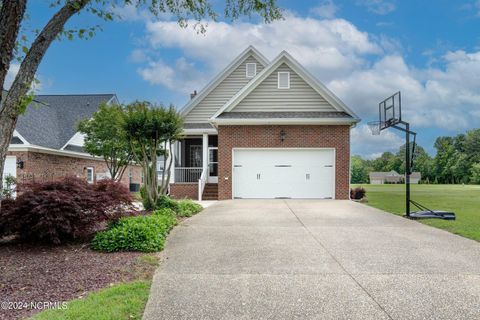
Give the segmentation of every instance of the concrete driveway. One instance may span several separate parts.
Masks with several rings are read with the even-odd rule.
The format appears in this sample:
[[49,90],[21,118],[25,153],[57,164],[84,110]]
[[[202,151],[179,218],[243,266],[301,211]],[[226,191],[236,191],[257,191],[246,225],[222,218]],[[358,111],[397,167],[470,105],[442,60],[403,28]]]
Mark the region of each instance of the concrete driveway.
[[327,200],[234,200],[219,202],[174,229],[168,240],[161,265],[154,278],[149,301],[143,319],[412,319],[480,319],[480,243],[470,240],[354,202]]

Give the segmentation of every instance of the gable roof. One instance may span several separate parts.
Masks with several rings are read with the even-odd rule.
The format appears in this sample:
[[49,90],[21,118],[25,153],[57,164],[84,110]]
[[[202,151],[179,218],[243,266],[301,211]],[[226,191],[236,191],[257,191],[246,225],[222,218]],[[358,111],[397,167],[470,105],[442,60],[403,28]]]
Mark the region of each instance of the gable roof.
[[211,122],[215,122],[223,112],[230,112],[237,105],[282,64],[284,63],[290,67],[295,72],[309,85],[339,112],[343,112],[351,117],[351,122],[355,123],[360,121],[360,118],[334,94],[325,86],[312,75],[286,51],[282,51],[279,55],[250,82],[244,87],[210,118]]
[[196,106],[210,93],[224,80],[244,61],[247,57],[252,56],[261,63],[265,66],[268,65],[268,61],[254,46],[250,46],[241,53],[210,82],[192,99],[180,110],[181,115],[185,116]]
[[18,119],[16,130],[30,144],[53,149],[60,149],[74,136],[77,131],[76,126],[80,120],[91,118],[94,112],[97,111],[101,103],[117,100],[115,94],[84,94],[82,95],[37,95],[34,99],[39,103],[30,103],[27,107],[26,111]]

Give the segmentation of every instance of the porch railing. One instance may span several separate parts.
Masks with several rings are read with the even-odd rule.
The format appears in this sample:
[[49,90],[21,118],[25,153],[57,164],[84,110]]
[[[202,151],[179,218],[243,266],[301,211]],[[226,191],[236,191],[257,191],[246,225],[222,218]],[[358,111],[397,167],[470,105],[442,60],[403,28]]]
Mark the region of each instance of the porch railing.
[[177,183],[181,183],[198,182],[202,174],[202,167],[176,167],[175,170],[175,182]]
[[201,201],[202,201],[202,197],[205,186],[207,179],[207,174],[208,170],[203,170],[199,180],[198,181],[198,200]]

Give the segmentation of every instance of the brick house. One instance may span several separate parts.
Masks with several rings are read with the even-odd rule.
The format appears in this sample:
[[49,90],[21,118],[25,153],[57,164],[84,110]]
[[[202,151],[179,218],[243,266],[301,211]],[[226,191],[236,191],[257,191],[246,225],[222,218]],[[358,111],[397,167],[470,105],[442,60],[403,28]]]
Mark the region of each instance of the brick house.
[[[37,95],[24,114],[19,117],[7,154],[4,172],[4,176],[10,175],[15,177],[18,182],[38,182],[49,181],[72,175],[86,179],[89,183],[94,183],[98,180],[109,176],[109,172],[103,158],[95,157],[83,151],[83,135],[77,132],[77,125],[80,120],[90,118],[102,103],[118,103],[116,96],[112,94],[93,94],[91,95]],[[121,182],[128,187],[138,188],[141,183],[141,168],[137,166],[131,166],[126,170]]]
[[287,52],[283,51],[274,60],[268,61],[255,47],[249,47],[243,52],[205,87],[198,94],[194,93],[181,112],[184,119],[184,139],[175,143],[171,152],[174,158],[169,190],[173,197],[180,198],[187,197],[195,199],[272,198],[316,198],[349,199],[350,141],[350,129],[361,119],[337,97],[307,71]]

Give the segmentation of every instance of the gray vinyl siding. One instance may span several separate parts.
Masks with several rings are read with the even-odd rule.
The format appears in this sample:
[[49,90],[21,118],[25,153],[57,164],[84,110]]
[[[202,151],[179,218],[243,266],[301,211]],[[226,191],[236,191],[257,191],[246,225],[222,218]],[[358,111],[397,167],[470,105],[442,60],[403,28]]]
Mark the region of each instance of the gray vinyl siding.
[[257,63],[257,74],[263,70],[264,66],[252,56],[249,56],[226,78],[214,89],[196,106],[185,116],[184,121],[187,123],[200,123],[207,122],[210,117],[217,111],[253,78],[246,78],[246,63]]
[[[326,111],[324,112],[336,111],[336,109],[308,84],[296,73],[287,65],[284,63],[274,71],[236,106],[230,111],[235,112],[277,112],[288,111],[303,112]],[[285,71],[290,72],[290,89],[278,89],[278,72],[283,72]]]

